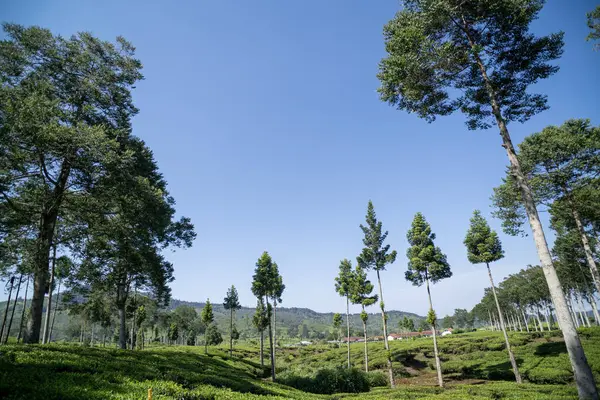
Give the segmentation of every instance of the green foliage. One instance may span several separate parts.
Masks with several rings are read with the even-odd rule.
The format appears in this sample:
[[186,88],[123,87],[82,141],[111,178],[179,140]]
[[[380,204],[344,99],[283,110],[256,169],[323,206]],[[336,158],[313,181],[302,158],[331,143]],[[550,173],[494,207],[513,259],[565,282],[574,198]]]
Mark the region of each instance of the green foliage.
[[485,219],[481,214],[479,210],[475,210],[473,216],[470,220],[470,226],[465,238],[464,243],[467,249],[467,256],[469,261],[474,264],[483,263],[489,263],[497,261],[504,257],[504,254],[501,243],[496,232],[491,229]]
[[441,252],[440,248],[434,245],[435,234],[431,232],[431,228],[421,213],[417,213],[414,218],[411,228],[407,234],[407,238],[411,247],[407,250],[407,256],[409,260],[408,269],[405,275],[406,279],[416,286],[421,286],[427,279],[433,283],[452,276],[449,263],[448,263],[445,255]]
[[236,290],[235,286],[232,285],[230,289],[228,289],[226,297],[224,299],[223,305],[226,310],[230,310],[233,312],[240,309],[241,308],[241,304],[239,303],[239,299],[237,290]]
[[342,318],[341,314],[337,313],[336,312],[333,316],[332,324],[334,329],[339,329],[341,326],[343,321]]
[[253,294],[257,297],[265,297],[273,300],[277,302],[281,302],[281,296],[285,288],[285,286],[282,281],[282,277],[279,273],[277,264],[273,262],[269,254],[265,251],[258,260],[256,264],[255,274],[253,275],[252,290]]
[[[593,10],[587,13],[587,24],[590,30],[590,32],[586,38],[588,41],[592,40],[596,40],[600,39],[600,5]],[[594,46],[595,49],[598,50],[600,49],[600,44],[596,43]]]
[[345,368],[336,368],[334,369],[321,369],[311,376],[300,376],[290,373],[281,375],[279,379],[281,383],[298,389],[306,392],[322,394],[345,393],[355,393],[368,392],[370,387],[370,382],[369,378],[365,372],[354,368],[349,369]]
[[369,200],[366,218],[366,226],[361,224],[360,227],[364,235],[363,241],[364,247],[361,253],[357,258],[358,265],[365,270],[373,269],[377,271],[381,271],[385,270],[386,265],[395,262],[397,254],[395,250],[389,253],[390,245],[384,245],[388,232],[382,232],[382,222],[377,220],[373,204]]
[[335,289],[338,294],[343,297],[349,297],[350,295],[354,279],[351,260],[345,259],[340,262],[338,275],[335,279]]
[[[549,63],[562,55],[563,33],[558,33],[539,38],[529,32],[529,24],[536,19],[544,1],[536,0],[507,1],[491,3],[484,0],[457,3],[449,0],[404,0],[402,9],[384,28],[385,45],[387,56],[380,62],[378,78],[382,82],[379,91],[382,100],[402,110],[415,113],[420,117],[432,122],[438,116],[460,111],[466,114],[468,129],[483,129],[491,127],[493,115],[489,88],[491,87],[503,120],[524,122],[547,107],[546,95],[528,93],[529,86],[556,73],[559,68]],[[485,65],[488,87],[481,69]]]
[[210,346],[214,345],[218,345],[223,342],[223,340],[222,336],[217,327],[213,324],[212,324],[208,326],[206,330],[205,335],[206,344]]
[[434,326],[435,326],[437,320],[437,316],[434,310],[432,309],[430,309],[427,315],[426,321],[429,325]]
[[206,303],[201,313],[201,320],[204,325],[207,326],[211,325],[214,321],[214,315],[213,311],[212,306],[209,299],[207,299]]
[[[350,293],[350,301],[354,304],[359,304],[365,307],[375,304],[378,299],[378,295],[372,295],[372,293],[374,286],[367,278],[367,272],[359,265],[357,265],[353,275],[352,283]],[[361,315],[361,319],[365,320]]]

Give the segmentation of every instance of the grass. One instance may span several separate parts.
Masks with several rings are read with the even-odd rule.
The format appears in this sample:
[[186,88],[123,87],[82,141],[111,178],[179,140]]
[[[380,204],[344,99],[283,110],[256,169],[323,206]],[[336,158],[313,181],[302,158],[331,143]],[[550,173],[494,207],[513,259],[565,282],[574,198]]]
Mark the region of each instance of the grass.
[[[516,386],[502,343],[502,336],[496,332],[474,332],[441,338],[439,342],[447,387],[442,389],[435,386],[431,339],[422,339],[390,342],[399,388],[374,387],[368,393],[350,394],[313,394],[293,388],[283,383],[320,393],[331,393],[330,387],[349,387],[356,391],[366,390],[363,379],[350,374],[336,373],[336,368],[345,366],[345,348],[332,348],[324,345],[280,349],[277,366],[282,383],[272,383],[267,378],[269,370],[259,366],[257,349],[249,346],[239,346],[230,359],[223,348],[212,348],[206,357],[201,347],[157,347],[135,352],[70,344],[59,344],[27,346],[12,344],[0,347],[0,399],[146,399],[148,387],[153,389],[153,399],[308,399],[448,399],[575,399],[576,395],[565,347],[557,332],[524,334],[512,332],[511,341],[526,384]],[[581,338],[596,378],[600,382],[600,328],[581,330]],[[370,343],[370,368],[375,371],[386,365],[383,343]],[[352,362],[358,368],[362,368],[363,357],[362,344],[352,345]],[[368,382],[381,385],[381,373],[375,372],[368,375]],[[362,383],[354,386],[355,378]]]

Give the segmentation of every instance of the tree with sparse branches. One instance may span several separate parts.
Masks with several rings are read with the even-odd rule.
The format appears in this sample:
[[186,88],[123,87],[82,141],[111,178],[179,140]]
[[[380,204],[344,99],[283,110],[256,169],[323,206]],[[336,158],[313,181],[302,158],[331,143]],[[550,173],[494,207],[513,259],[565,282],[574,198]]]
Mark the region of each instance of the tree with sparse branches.
[[372,293],[374,286],[367,278],[367,272],[359,265],[357,265],[354,272],[351,288],[351,302],[354,304],[360,304],[362,308],[360,316],[363,324],[364,345],[365,371],[368,372],[368,357],[367,334],[367,328],[368,314],[365,309],[365,307],[375,304],[378,299],[378,295],[372,295]]
[[511,348],[506,329],[503,313],[498,300],[491,270],[489,263],[501,260],[504,256],[504,252],[500,241],[496,232],[491,229],[479,210],[475,210],[473,216],[470,220],[470,226],[465,238],[464,243],[467,249],[467,256],[469,261],[474,264],[485,263],[487,268],[493,294],[496,305],[500,323],[509,357],[517,384],[522,382],[517,363]]
[[383,298],[383,292],[380,273],[386,269],[386,265],[391,264],[396,260],[397,253],[395,250],[390,252],[390,244],[384,245],[388,232],[383,232],[382,226],[382,222],[378,221],[376,215],[373,204],[369,201],[367,210],[366,221],[366,225],[359,225],[364,235],[363,241],[364,247],[361,253],[357,258],[358,265],[364,270],[367,271],[372,269],[376,271],[379,289],[379,296],[383,327],[384,343],[387,355],[387,364],[390,387],[395,387],[392,365],[392,359],[388,341],[387,326],[387,318],[385,312],[385,306]]
[[232,356],[234,335],[234,317],[235,311],[241,308],[241,304],[239,303],[238,292],[233,284],[230,289],[228,289],[226,297],[224,298],[224,302],[223,304],[225,309],[230,311],[230,350],[229,348],[230,357]]
[[427,317],[427,321],[431,326],[433,339],[437,373],[439,386],[443,388],[443,381],[440,361],[437,343],[436,322],[437,317],[433,308],[430,290],[430,282],[433,284],[441,280],[453,276],[448,263],[446,257],[434,243],[435,235],[431,230],[430,226],[421,213],[417,213],[414,218],[411,228],[407,234],[407,239],[411,247],[407,250],[408,264],[408,269],[405,275],[406,279],[416,286],[422,286],[425,282],[429,303],[429,311]]
[[257,299],[257,304],[255,313],[252,320],[253,325],[255,326],[259,333],[260,345],[260,358],[261,366],[264,366],[264,331],[268,326],[270,319],[268,315],[265,307],[263,297]]
[[543,0],[460,1],[450,0],[402,0],[402,10],[384,27],[386,55],[379,65],[380,95],[382,100],[402,110],[414,113],[430,122],[437,117],[460,111],[466,115],[468,129],[487,129],[496,123],[525,207],[538,253],[561,327],[581,398],[598,399],[596,384],[569,312],[566,299],[560,284],[531,189],[522,170],[507,125],[513,121],[524,122],[536,114],[548,108],[546,95],[529,93],[529,87],[557,72],[559,68],[551,63],[561,56],[563,47],[563,32],[539,37],[530,32],[530,25],[537,17],[544,4]]
[[350,298],[354,277],[351,260],[345,259],[340,262],[338,275],[335,279],[335,286],[336,292],[346,300],[346,307],[347,343],[347,368],[351,368],[350,353],[350,339],[349,341],[350,333],[349,308]]
[[341,314],[337,313],[334,313],[332,320],[332,325],[336,340],[340,341],[339,340],[340,336],[340,329],[343,321],[342,318]]
[[[590,41],[594,40],[595,41],[600,39],[600,4],[595,9],[587,13],[587,24],[590,30],[590,32],[586,38],[586,40]],[[600,50],[600,44],[597,43],[593,45],[595,50]]]
[[206,303],[201,312],[201,320],[205,328],[205,354],[208,354],[209,337],[208,334],[210,328],[214,322],[214,315],[212,305],[209,299],[207,299]]

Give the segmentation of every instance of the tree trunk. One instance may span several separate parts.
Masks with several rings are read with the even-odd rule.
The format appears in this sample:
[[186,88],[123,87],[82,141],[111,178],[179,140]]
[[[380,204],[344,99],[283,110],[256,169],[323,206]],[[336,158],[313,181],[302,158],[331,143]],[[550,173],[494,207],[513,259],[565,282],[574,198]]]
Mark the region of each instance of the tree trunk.
[[591,324],[586,310],[583,302],[580,295],[576,295],[576,300],[578,303],[578,304],[580,311],[580,315],[582,315],[582,319],[585,320],[585,324],[587,327],[591,327]]
[[233,341],[233,336],[232,338],[233,330],[233,308],[231,308],[230,311],[230,346],[229,353],[230,357],[232,357]]
[[569,294],[568,299],[568,306],[571,313],[572,320],[573,320],[575,325],[577,328],[581,326],[581,324],[578,316],[574,307],[571,294]]
[[392,365],[391,354],[388,341],[387,332],[387,321],[385,313],[384,300],[383,298],[382,287],[380,276],[380,272],[381,271],[377,270],[377,276],[379,288],[380,300],[380,306],[382,314],[383,327],[384,341],[384,345],[386,350],[387,356],[387,360],[388,374],[391,388],[395,388],[395,384],[394,379]]
[[[365,367],[365,371],[368,372],[368,352],[367,331],[367,327],[366,320],[362,319],[361,315],[361,319],[363,323],[364,341],[364,351]],[[363,304],[362,307],[363,312],[365,312],[365,308]]]
[[[273,319],[271,315],[269,315],[269,319],[268,328],[270,352],[271,369],[271,373],[272,381],[275,381],[276,377],[275,376],[275,362],[274,357],[273,336],[273,332],[272,321]],[[268,299],[267,297],[266,301],[267,307],[269,304]]]
[[53,329],[57,312],[58,307],[60,300],[60,292],[61,280],[59,280],[57,291],[57,296],[53,313],[52,317],[52,321],[51,323],[49,337],[48,341],[51,342],[52,340]]
[[518,158],[496,97],[496,92],[489,78],[484,64],[478,54],[477,47],[469,34],[469,28],[465,21],[465,31],[473,51],[474,58],[479,68],[487,90],[493,113],[498,125],[503,144],[510,162],[513,174],[521,191],[523,203],[527,213],[534,240],[543,270],[556,311],[557,316],[562,330],[565,343],[573,369],[580,399],[598,400],[598,393],[593,374],[586,357],[575,327],[569,316],[567,302],[553,262],[536,206],[532,191],[521,168]]
[[538,309],[535,314],[536,316],[537,321],[539,325],[541,331],[543,331],[543,325],[542,323],[539,315],[540,313],[539,309]]
[[20,340],[22,335],[23,325],[25,321],[25,313],[27,302],[27,298],[29,282],[30,277],[28,275],[27,277],[26,286],[23,305],[20,322],[19,323],[19,330],[17,338],[17,342],[18,344]]
[[[548,318],[548,315],[545,313],[543,313],[543,314],[545,318],[546,325],[548,326],[548,331],[550,331],[550,322]],[[543,330],[542,331],[543,333]]]
[[264,367],[264,330],[261,330],[260,333],[260,359],[261,367]]
[[491,270],[489,263],[486,263],[489,277],[492,289],[492,291],[497,308],[501,328],[505,341],[506,346],[515,377],[516,382],[520,384],[522,381],[516,360],[512,351],[509,340],[505,325],[503,316],[500,305],[498,300],[492,275]]
[[[437,343],[436,324],[434,320],[432,326],[432,331],[434,348],[434,352],[438,382],[438,386],[442,387],[444,386],[439,355]],[[429,279],[430,278],[426,277],[426,286],[428,297],[430,307],[430,311],[433,311],[432,301],[430,292]]]
[[0,329],[0,342],[2,342],[3,334],[6,326],[7,316],[8,316],[11,299],[13,287],[14,287],[14,282],[15,278],[13,275],[10,279],[10,284],[9,295],[7,300],[5,312],[4,313],[2,325]]
[[17,287],[17,291],[13,302],[13,306],[11,316],[8,325],[5,339],[3,343],[5,344],[8,342],[8,338],[9,338],[13,320],[16,308],[16,306],[18,302],[18,298],[23,277],[22,273],[19,278],[18,286]]
[[119,319],[119,348],[122,349],[126,349],[127,345],[126,340],[127,342],[126,333],[126,321],[125,304],[123,304],[119,307],[118,311]]
[[526,330],[529,334],[530,330],[529,329],[527,317],[524,310],[521,307],[521,311],[522,315]]
[[523,327],[521,323],[521,321],[519,316],[518,311],[515,311],[515,313],[514,317],[516,320],[518,324],[519,330],[521,332],[523,332]]
[[51,247],[53,247],[53,253],[51,271],[49,284],[48,289],[48,297],[42,335],[42,344],[47,343],[49,330],[50,318],[52,307],[52,295],[54,280],[55,271],[56,263],[56,243]]
[[588,238],[586,234],[578,212],[571,198],[570,193],[567,192],[567,196],[571,209],[573,217],[576,223],[577,228],[584,250],[586,256],[586,260],[590,269],[591,275],[597,292],[600,293],[600,274],[597,267],[594,257],[593,252],[590,246]]
[[599,314],[593,294],[591,294],[587,300],[591,306],[591,307],[593,311],[595,322],[596,325],[600,325],[600,314]]
[[350,334],[349,313],[349,297],[350,296],[346,295],[347,305],[347,316],[346,320],[347,324],[347,368],[349,369],[351,368],[350,359]]
[[276,336],[276,309],[277,299],[274,299],[273,303],[273,338],[272,359],[272,365],[273,381],[275,381],[276,358],[277,341]]
[[488,312],[490,323],[490,327],[492,331],[496,330],[494,329],[494,325],[492,324],[494,324],[490,310],[488,308]]

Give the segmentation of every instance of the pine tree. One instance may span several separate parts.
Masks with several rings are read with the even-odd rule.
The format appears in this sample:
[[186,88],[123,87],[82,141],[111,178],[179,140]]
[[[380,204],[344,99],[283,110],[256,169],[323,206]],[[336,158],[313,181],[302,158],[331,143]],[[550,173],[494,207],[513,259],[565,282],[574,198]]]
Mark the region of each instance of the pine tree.
[[368,314],[365,309],[365,307],[375,304],[378,299],[378,295],[372,295],[372,293],[374,286],[367,278],[366,271],[359,265],[357,265],[355,270],[351,287],[351,302],[354,304],[361,304],[362,309],[360,316],[363,324],[364,344],[365,372],[368,372],[368,363],[367,328]]
[[504,252],[500,241],[496,232],[491,229],[486,221],[481,215],[480,210],[475,210],[470,221],[470,226],[465,238],[464,243],[467,249],[467,256],[469,261],[474,264],[486,263],[492,291],[496,305],[501,327],[504,337],[506,346],[517,384],[522,382],[514,355],[512,351],[506,330],[503,313],[499,303],[489,263],[501,260],[504,256]]
[[392,365],[391,353],[389,347],[387,329],[387,318],[385,312],[385,306],[383,298],[383,290],[380,276],[380,272],[386,270],[386,265],[391,264],[395,261],[397,254],[396,250],[389,252],[391,246],[383,244],[388,235],[388,231],[382,232],[382,222],[377,220],[373,204],[369,200],[366,218],[366,226],[361,224],[360,227],[364,235],[363,241],[364,247],[361,254],[357,258],[358,265],[363,269],[367,271],[372,269],[376,271],[379,289],[379,296],[382,319],[384,339],[384,344],[387,354],[387,360],[388,374],[391,388],[395,387]]
[[226,297],[225,296],[223,305],[226,310],[230,310],[230,350],[229,348],[230,358],[232,355],[233,346],[234,334],[233,336],[234,328],[234,317],[235,311],[241,308],[241,304],[239,303],[238,292],[233,284],[230,289],[228,289]]
[[335,289],[338,294],[346,299],[346,313],[347,335],[347,368],[351,368],[350,355],[350,339],[349,341],[350,333],[349,307],[352,284],[354,279],[351,260],[345,259],[340,262],[338,275],[335,279]]
[[214,317],[212,305],[209,299],[207,299],[206,303],[201,313],[201,320],[205,328],[205,354],[208,354],[208,347],[209,343],[208,336],[209,329],[214,322]]
[[337,313],[336,312],[333,316],[332,323],[333,330],[335,334],[336,340],[340,341],[339,340],[340,334],[340,328],[343,321],[342,318],[341,314]]
[[431,325],[433,335],[434,349],[439,386],[443,388],[443,381],[436,336],[436,315],[432,303],[430,289],[430,282],[433,284],[442,279],[448,278],[452,276],[452,272],[445,256],[438,247],[434,246],[435,234],[431,232],[431,228],[421,213],[417,213],[414,218],[411,228],[407,234],[407,239],[411,247],[408,249],[407,254],[409,260],[408,269],[405,275],[407,280],[411,282],[416,286],[421,286],[424,282],[426,285],[429,303],[429,311],[427,317],[427,323]]
[[[256,264],[255,274],[253,275],[252,290],[253,294],[259,299],[263,299],[267,307],[267,314],[269,318],[269,336],[272,380],[275,381],[275,350],[276,342],[275,331],[276,309],[276,304],[281,302],[281,297],[285,288],[282,277],[279,273],[277,264],[273,262],[269,254],[265,251],[258,260]],[[272,300],[273,304],[269,301]]]

